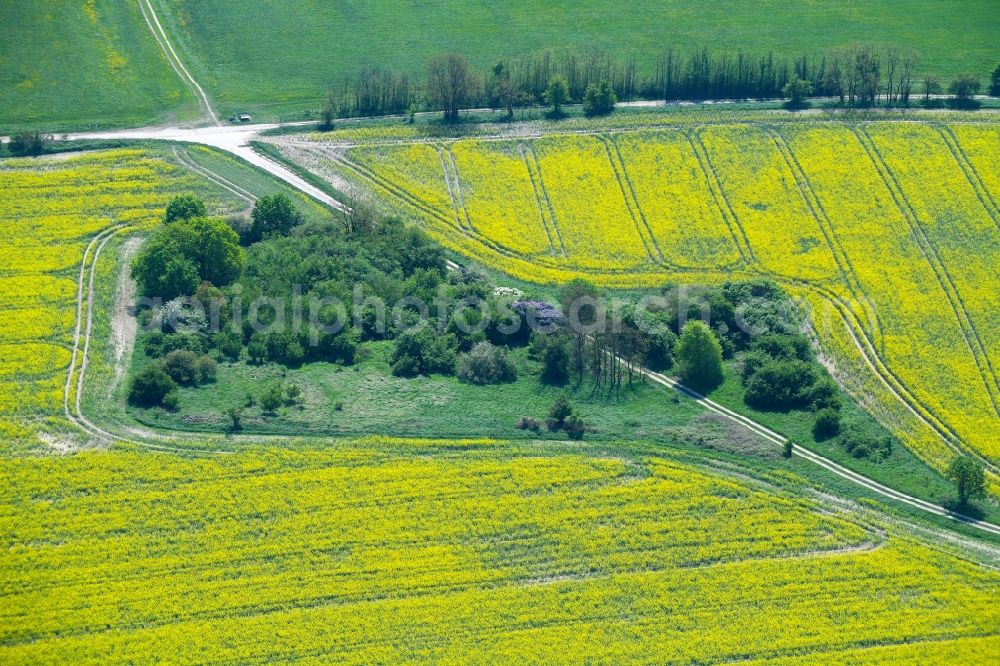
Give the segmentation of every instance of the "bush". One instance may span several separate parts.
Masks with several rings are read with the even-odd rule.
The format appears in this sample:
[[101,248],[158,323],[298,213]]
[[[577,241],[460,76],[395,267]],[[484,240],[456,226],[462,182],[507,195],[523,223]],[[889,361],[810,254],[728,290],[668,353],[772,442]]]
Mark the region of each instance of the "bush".
[[876,462],[886,459],[891,454],[892,446],[892,439],[888,436],[879,437],[855,427],[849,429],[842,435],[841,444],[852,456],[859,459],[866,458]]
[[204,355],[197,360],[198,383],[202,384],[216,381],[218,368],[217,362],[208,356]]
[[516,368],[510,360],[505,350],[501,347],[494,346],[488,342],[480,342],[470,352],[459,357],[457,365],[457,377],[464,382],[481,385],[507,383],[515,381],[517,377]]
[[753,350],[745,353],[742,359],[742,377],[745,382],[749,381],[752,376],[762,367],[773,360],[771,356],[764,352],[759,350]]
[[268,334],[265,339],[266,352],[268,360],[290,367],[298,367],[304,362],[306,353],[296,334],[289,332],[276,332]]
[[262,410],[266,413],[273,414],[284,403],[284,391],[280,383],[275,383],[266,387],[259,400]]
[[602,80],[597,84],[592,83],[588,85],[585,91],[583,102],[583,110],[586,116],[590,117],[603,115],[607,115],[613,112],[617,101],[617,97],[610,83],[606,80]]
[[816,440],[821,441],[834,436],[840,431],[840,417],[839,412],[831,408],[827,407],[819,410],[816,414],[812,430],[814,436]]
[[230,421],[230,429],[233,431],[238,431],[242,429],[242,419],[244,412],[244,406],[233,406],[223,411],[224,416],[228,417]]
[[180,385],[190,386],[199,383],[200,377],[198,356],[191,351],[183,350],[178,350],[168,353],[161,361],[162,368],[171,379]]
[[549,411],[547,423],[548,428],[553,431],[562,429],[567,418],[572,415],[573,410],[566,396],[561,394],[552,405]]
[[775,359],[784,360],[794,360],[809,361],[813,358],[811,346],[808,339],[802,335],[793,335],[769,333],[756,337],[751,344],[751,350],[762,352]]
[[243,347],[243,338],[241,334],[231,328],[229,328],[215,335],[214,343],[222,356],[232,361],[239,361]]
[[181,350],[191,351],[197,355],[204,354],[207,349],[207,345],[204,336],[197,334],[169,333],[154,331],[144,337],[143,348],[146,355],[152,358],[160,358],[174,351]]
[[207,216],[207,211],[204,203],[198,198],[192,195],[180,195],[172,199],[168,204],[165,213],[164,222],[168,224],[177,220],[183,220]]
[[152,407],[162,405],[174,409],[178,403],[178,387],[176,383],[158,364],[152,363],[143,368],[133,379],[129,388],[128,399],[131,404],[143,407]]
[[519,419],[515,425],[516,429],[529,430],[538,434],[541,430],[542,424],[535,418],[530,416],[526,416]]
[[723,378],[721,345],[715,335],[703,321],[687,321],[675,349],[675,353],[679,374],[683,383],[700,390],[713,388],[722,383]]
[[656,372],[661,372],[670,369],[674,362],[673,352],[678,338],[670,329],[665,329],[646,334],[646,346],[643,352],[643,363],[650,369]]
[[40,155],[45,151],[46,145],[52,138],[37,131],[33,132],[23,131],[11,137],[8,148],[11,154],[17,156],[36,156]]
[[814,383],[808,393],[807,399],[812,410],[817,411],[828,408],[838,412],[841,408],[842,404],[839,395],[839,390],[835,382],[828,378],[822,378]]
[[450,334],[438,335],[430,328],[425,326],[419,329],[405,332],[398,337],[391,359],[392,373],[397,376],[410,377],[422,374],[427,375],[435,373],[450,374],[454,372],[457,343],[455,336]]
[[561,335],[550,335],[536,332],[532,334],[531,343],[531,355],[542,363],[542,369],[540,378],[543,383],[553,385],[565,385],[569,379],[569,365],[570,357],[566,338]]
[[255,365],[259,365],[263,364],[267,361],[268,353],[266,342],[266,337],[262,334],[257,333],[253,336],[247,346],[247,351],[250,362]]
[[563,429],[572,440],[582,440],[586,429],[583,419],[578,414],[572,414],[567,417],[563,425]]
[[809,392],[816,380],[815,369],[809,364],[802,361],[782,361],[772,360],[755,372],[746,385],[745,401],[748,405],[760,409],[785,410],[803,406],[807,403]]

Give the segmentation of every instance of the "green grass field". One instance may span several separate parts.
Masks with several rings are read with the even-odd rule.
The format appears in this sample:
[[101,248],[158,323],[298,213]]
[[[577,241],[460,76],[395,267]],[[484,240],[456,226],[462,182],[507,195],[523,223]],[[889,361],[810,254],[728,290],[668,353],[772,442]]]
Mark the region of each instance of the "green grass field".
[[4,35],[0,43],[0,133],[21,128],[59,130],[143,124],[172,119],[191,117],[198,112],[193,97],[165,59],[145,23],[136,2],[113,0],[40,0],[28,2],[0,2],[0,22]]
[[940,2],[897,0],[864,1],[815,0],[806,4],[764,0],[707,3],[691,0],[667,3],[642,0],[624,6],[611,0],[566,3],[542,0],[501,3],[467,0],[426,3],[397,2],[331,3],[308,0],[256,3],[251,11],[238,1],[194,2],[190,0],[156,0],[158,9],[189,67],[225,114],[244,108],[268,117],[297,117],[305,109],[318,109],[325,92],[366,64],[407,71],[422,78],[425,60],[437,54],[454,50],[468,56],[478,68],[486,68],[502,56],[519,56],[547,48],[580,51],[594,47],[619,56],[634,56],[640,65],[652,63],[668,46],[687,52],[703,47],[716,51],[750,50],[792,57],[861,42],[892,43],[918,48],[923,58],[920,70],[946,79],[966,70],[985,78],[996,64],[995,27],[1000,20],[1000,4],[975,0]]

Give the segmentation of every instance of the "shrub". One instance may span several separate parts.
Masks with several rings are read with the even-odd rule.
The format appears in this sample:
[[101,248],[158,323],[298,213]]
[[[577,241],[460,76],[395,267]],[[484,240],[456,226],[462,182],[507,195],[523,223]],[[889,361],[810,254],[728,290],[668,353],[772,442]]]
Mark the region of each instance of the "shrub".
[[809,389],[807,399],[812,410],[816,411],[828,408],[838,412],[841,408],[842,404],[839,395],[839,390],[835,382],[828,378],[822,378],[814,383],[812,387]]
[[459,357],[457,365],[457,375],[460,380],[470,383],[483,385],[490,384],[508,383],[516,380],[517,375],[516,368],[503,348],[495,346],[487,342],[480,342],[470,352]]
[[208,356],[204,355],[199,357],[197,363],[198,383],[202,384],[216,381],[218,368],[217,362]]
[[827,439],[834,436],[839,432],[840,426],[840,417],[839,412],[831,408],[827,407],[819,410],[816,414],[812,430],[814,437],[819,441]]
[[753,374],[746,386],[745,401],[748,405],[760,409],[784,410],[802,406],[806,403],[811,388],[816,379],[815,371],[811,365],[802,361],[780,361],[774,360],[767,363]]
[[603,115],[607,115],[613,112],[617,101],[617,97],[610,83],[606,80],[602,80],[596,84],[592,83],[588,85],[585,91],[583,102],[583,112],[589,117]]
[[974,97],[979,91],[982,85],[978,77],[971,74],[962,74],[952,81],[949,85],[948,92],[954,96],[955,102],[959,105],[970,105]]
[[270,361],[282,364],[288,367],[297,367],[304,362],[306,353],[296,334],[289,332],[275,332],[267,335],[265,341],[267,357]]
[[234,361],[239,361],[243,347],[243,338],[241,334],[231,328],[227,329],[216,334],[214,343],[223,357]]
[[891,454],[892,446],[892,439],[888,436],[880,437],[866,432],[853,426],[844,432],[841,439],[841,445],[854,457],[859,459],[865,458],[878,462],[885,459]]
[[162,368],[177,384],[190,386],[199,383],[200,378],[199,365],[199,357],[191,351],[183,350],[178,350],[168,353],[161,361]]
[[742,377],[745,383],[762,367],[772,360],[771,356],[764,352],[759,350],[753,350],[745,353],[742,359]]
[[261,334],[255,334],[251,339],[247,347],[247,352],[251,363],[255,365],[261,365],[267,361],[268,353],[265,336]]
[[283,194],[278,193],[272,195],[261,197],[256,203],[251,214],[251,223],[248,238],[249,242],[257,242],[271,236],[285,236],[296,226],[302,223],[303,219],[302,215],[294,206],[289,198]]
[[259,400],[262,410],[266,413],[273,414],[284,403],[284,391],[280,383],[275,383],[266,387]]
[[563,429],[570,438],[574,440],[582,440],[586,429],[583,419],[578,414],[571,414],[566,419],[563,425]]
[[750,345],[752,350],[763,352],[774,359],[812,361],[812,348],[807,338],[801,334],[794,335],[770,333],[757,336]]
[[662,328],[662,330],[652,331],[646,335],[646,346],[643,351],[643,361],[646,366],[653,371],[660,372],[670,369],[674,362],[673,352],[678,338],[670,329]]
[[675,349],[675,353],[679,374],[683,382],[697,389],[707,389],[717,387],[723,381],[722,360],[722,348],[715,335],[703,321],[687,321]]
[[428,375],[433,373],[450,374],[454,371],[457,340],[452,334],[438,335],[430,328],[425,326],[419,329],[405,332],[398,337],[391,359],[392,373],[397,376],[411,377],[420,374]]
[[223,411],[224,415],[229,418],[231,430],[238,431],[242,429],[242,419],[244,411],[244,406],[233,406]]
[[535,418],[531,416],[526,416],[519,419],[515,425],[516,429],[529,430],[538,434],[541,430],[542,424]]
[[566,420],[573,412],[571,405],[565,395],[560,395],[552,405],[549,411],[547,423],[549,429],[555,431],[563,428]]
[[129,388],[128,399],[131,404],[143,407],[150,407],[161,405],[174,409],[178,403],[177,383],[157,364],[153,363],[143,368],[133,379]]
[[40,155],[45,151],[46,145],[52,138],[37,131],[33,132],[23,131],[11,137],[8,148],[11,154],[17,156],[36,156]]

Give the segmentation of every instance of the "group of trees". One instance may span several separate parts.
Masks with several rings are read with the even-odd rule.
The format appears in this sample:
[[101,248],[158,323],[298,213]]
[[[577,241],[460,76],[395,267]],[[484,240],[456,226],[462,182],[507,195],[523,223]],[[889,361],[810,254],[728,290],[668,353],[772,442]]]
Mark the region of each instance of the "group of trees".
[[[861,44],[820,54],[805,54],[793,59],[744,51],[733,53],[710,51],[706,48],[685,52],[671,48],[642,71],[633,57],[618,60],[601,51],[561,54],[546,51],[500,61],[481,74],[462,55],[454,53],[437,56],[427,63],[425,80],[419,84],[407,74],[366,66],[329,96],[323,115],[324,126],[332,126],[334,117],[410,113],[419,108],[442,111],[446,121],[456,122],[460,110],[483,106],[506,110],[509,118],[517,108],[545,103],[559,116],[562,104],[582,102],[586,113],[596,115],[611,113],[617,100],[645,99],[678,100],[787,98],[796,106],[811,96],[836,98],[841,105],[867,107],[882,104],[889,106],[908,106],[920,87],[926,101],[947,91],[959,105],[969,102],[982,86],[978,76],[963,73],[945,86],[934,76],[919,73],[919,55],[913,48]],[[1000,96],[1000,65],[992,75],[989,94]]]
[[25,130],[18,133],[12,136],[6,146],[11,155],[16,156],[37,156],[45,152],[47,145],[51,142],[52,137],[37,130],[32,132]]
[[[164,223],[144,246],[132,264],[131,271],[143,296],[161,299],[166,302],[161,312],[144,312],[147,323],[156,316],[160,324],[143,338],[145,355],[154,360],[139,372],[130,386],[129,399],[134,404],[146,407],[161,405],[174,409],[178,401],[178,387],[214,381],[218,363],[208,354],[214,348],[222,358],[238,354],[226,333],[211,337],[204,311],[186,311],[180,298],[192,296],[205,303],[223,293],[218,289],[231,284],[242,275],[246,264],[246,252],[240,245],[241,237],[233,227],[239,224],[207,216],[205,203],[193,195],[180,195],[169,202],[164,215]],[[294,225],[301,222],[301,216],[284,194],[259,199],[253,211],[252,237],[259,239],[274,234],[288,233]],[[184,332],[174,329],[179,322],[183,324]]]
[[[443,250],[420,231],[394,220],[348,224],[335,220],[307,223],[292,202],[282,194],[259,198],[248,220],[239,218],[227,220],[206,217],[204,203],[192,197],[178,197],[168,205],[163,224],[146,243],[133,264],[132,273],[143,296],[161,298],[164,307],[142,311],[141,318],[152,330],[144,334],[140,345],[152,362],[137,380],[133,403],[143,406],[176,405],[176,386],[191,382],[169,376],[165,359],[181,350],[205,366],[203,359],[278,363],[291,367],[316,360],[352,364],[360,341],[395,335],[393,329],[386,330],[374,307],[363,303],[354,310],[353,286],[363,285],[365,294],[391,304],[407,296],[417,296],[429,303],[446,275]],[[315,322],[298,310],[313,298],[337,300],[347,305],[345,325],[331,333],[327,326],[342,315],[335,306],[322,307]],[[361,324],[359,333],[351,324],[356,317]],[[192,296],[197,307],[185,302]],[[164,380],[162,370],[174,385]],[[212,311],[213,322],[205,314]]]

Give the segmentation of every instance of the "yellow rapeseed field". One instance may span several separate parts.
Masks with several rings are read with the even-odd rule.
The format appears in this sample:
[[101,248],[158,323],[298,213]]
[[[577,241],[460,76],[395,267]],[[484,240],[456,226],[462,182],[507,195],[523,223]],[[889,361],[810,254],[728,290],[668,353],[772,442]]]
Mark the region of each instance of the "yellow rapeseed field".
[[5,230],[0,245],[0,437],[6,446],[29,437],[41,417],[61,415],[66,374],[71,358],[80,265],[90,239],[103,230],[121,225],[130,230],[147,229],[158,222],[171,195],[183,191],[207,192],[205,183],[153,152],[140,150],[110,150],[65,157],[0,160],[0,225]]
[[172,661],[290,661],[354,663],[428,659],[446,663],[502,661],[725,661],[764,657],[878,663],[909,655],[948,658],[973,653],[980,658],[996,653],[1000,607],[995,602],[1000,575],[941,545],[931,547],[864,512],[802,498],[800,489],[709,471],[653,451],[621,445],[614,459],[586,450],[479,442],[371,440],[324,443],[322,450],[264,450],[195,459],[125,449],[63,457],[12,459],[0,467],[0,570],[5,602],[0,609],[0,662],[142,662],[168,653]]

